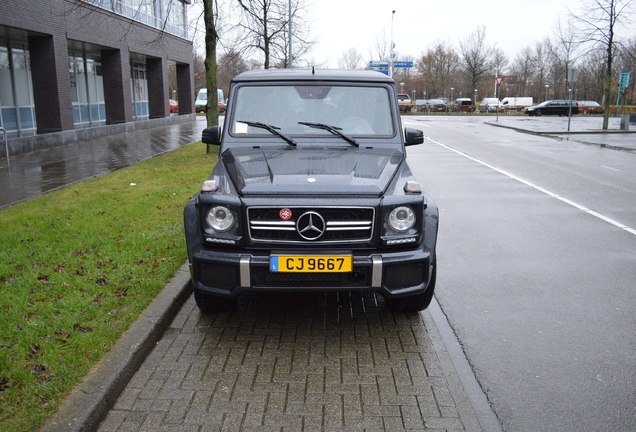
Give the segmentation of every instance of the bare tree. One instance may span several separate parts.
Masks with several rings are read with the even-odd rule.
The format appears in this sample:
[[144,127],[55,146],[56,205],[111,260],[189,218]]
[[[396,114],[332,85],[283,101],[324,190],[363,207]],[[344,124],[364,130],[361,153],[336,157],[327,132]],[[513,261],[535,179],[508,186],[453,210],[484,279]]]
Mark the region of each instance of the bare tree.
[[541,99],[537,96],[543,94],[543,90],[546,89],[545,93],[545,97],[547,100],[549,96],[548,92],[549,88],[544,86],[548,85],[549,87],[548,80],[549,60],[552,45],[550,39],[545,38],[543,42],[536,42],[534,50],[532,60],[533,61],[535,70],[534,75],[534,82],[533,97]]
[[[264,68],[268,70],[275,61],[280,67],[289,65],[288,44],[289,39],[288,28],[290,16],[292,21],[292,35],[296,53],[306,52],[310,43],[304,37],[306,25],[301,13],[303,9],[303,0],[291,0],[291,15],[288,0],[237,0],[241,8],[243,18],[238,25],[245,35],[245,47],[249,50],[255,50],[261,52],[264,57]],[[294,58],[299,58],[293,52]]]
[[217,82],[218,87],[225,90],[227,92],[229,89],[229,85],[233,77],[245,71],[249,70],[249,65],[243,58],[240,52],[234,50],[230,50],[221,56],[218,61]]
[[206,81],[205,58],[199,54],[195,52],[193,58],[193,63],[194,89],[196,91],[202,88],[206,88],[207,84]]
[[[618,60],[618,66],[622,72],[631,72],[632,77],[636,77],[636,38],[633,38],[621,45]],[[625,103],[631,105],[635,105],[634,96],[636,85],[636,79],[632,78],[629,83],[628,88],[625,94]]]
[[577,99],[582,100],[602,100],[603,94],[603,85],[605,74],[605,62],[603,50],[596,49],[591,51],[579,62],[578,67],[579,72],[578,77],[578,88]]
[[460,42],[460,58],[461,64],[467,75],[467,77],[470,82],[470,90],[472,94],[472,89],[476,89],[479,83],[491,69],[492,63],[491,57],[492,49],[487,46],[485,40],[486,34],[485,27],[481,26],[465,39]]
[[559,19],[555,34],[556,38],[556,42],[552,47],[552,53],[554,57],[555,64],[553,69],[555,73],[555,85],[561,84],[564,96],[568,96],[568,89],[572,86],[568,81],[569,72],[574,66],[578,58],[577,50],[581,44],[580,39],[570,21],[565,26]]
[[422,92],[426,91],[426,94],[432,97],[438,97],[444,94],[446,90],[452,86],[451,80],[456,73],[459,66],[459,57],[453,48],[448,43],[437,41],[434,46],[426,51],[416,63],[416,67],[421,77],[421,81],[423,85]]
[[583,41],[589,42],[597,44],[603,48],[605,52],[606,71],[604,92],[605,112],[603,122],[603,129],[607,129],[609,122],[609,115],[610,93],[612,83],[613,65],[617,45],[616,36],[616,28],[619,23],[628,23],[633,12],[630,8],[633,0],[584,0],[582,6],[582,12],[579,14],[572,14],[573,18],[579,26]]
[[[517,90],[519,95],[527,96],[529,92],[528,88],[530,84],[534,80],[536,71],[533,53],[530,48],[526,47],[516,57],[510,69],[511,74],[515,75],[518,85]],[[533,97],[537,97],[536,93],[533,93]]]
[[364,65],[362,55],[354,48],[350,48],[343,53],[341,59],[339,60],[339,64],[340,68],[345,69],[358,69]]
[[[507,56],[502,49],[495,46],[493,46],[491,50],[491,56],[492,60],[491,65],[491,71],[492,75],[491,79],[487,79],[484,85],[486,87],[484,95],[492,92],[493,98],[496,93],[496,86],[494,78],[501,75],[504,75],[509,64],[509,60]],[[517,92],[521,91],[518,87]],[[518,81],[517,85],[521,84]],[[525,94],[523,93],[517,93],[520,94]]]
[[390,42],[387,38],[385,34],[376,37],[375,43],[370,49],[369,55],[372,60],[389,61],[390,49]]

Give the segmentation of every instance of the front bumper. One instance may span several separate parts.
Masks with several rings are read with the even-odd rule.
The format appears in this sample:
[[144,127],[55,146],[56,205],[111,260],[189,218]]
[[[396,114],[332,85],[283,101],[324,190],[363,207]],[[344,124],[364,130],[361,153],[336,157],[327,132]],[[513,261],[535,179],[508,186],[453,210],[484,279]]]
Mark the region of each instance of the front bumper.
[[190,267],[194,289],[203,293],[232,298],[246,291],[346,291],[357,290],[377,292],[388,298],[417,294],[425,291],[428,285],[432,268],[432,261],[430,251],[418,249],[408,251],[373,253],[367,255],[353,254],[353,271],[349,273],[290,273],[270,272],[269,267],[269,255],[201,249],[191,256]]

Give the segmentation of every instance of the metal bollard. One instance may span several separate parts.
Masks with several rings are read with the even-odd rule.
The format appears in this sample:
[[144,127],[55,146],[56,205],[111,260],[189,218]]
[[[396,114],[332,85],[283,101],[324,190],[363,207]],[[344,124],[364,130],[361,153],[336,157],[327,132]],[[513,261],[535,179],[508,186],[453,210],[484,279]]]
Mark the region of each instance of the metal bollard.
[[625,130],[625,131],[629,130],[630,120],[630,116],[628,115],[624,115],[621,117],[620,130]]
[[7,162],[7,167],[11,168],[10,167],[10,160],[8,142],[8,136],[6,131],[4,128],[0,127],[0,133],[1,131],[3,135],[3,139],[5,146],[5,151]]

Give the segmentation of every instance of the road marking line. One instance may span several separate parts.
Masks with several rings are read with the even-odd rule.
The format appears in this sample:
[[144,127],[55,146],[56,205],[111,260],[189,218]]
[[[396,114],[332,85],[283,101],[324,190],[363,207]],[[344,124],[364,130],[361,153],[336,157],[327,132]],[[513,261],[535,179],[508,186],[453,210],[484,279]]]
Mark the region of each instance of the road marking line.
[[603,215],[584,206],[562,196],[556,193],[550,191],[529,181],[487,163],[449,146],[429,137],[425,137],[429,140],[434,143],[486,167],[517,181],[522,183],[563,202],[580,210],[588,214],[626,231],[633,235],[636,235],[636,230],[621,223],[613,219]]
[[604,165],[600,165],[601,167],[615,171],[620,172],[621,170],[619,169]]
[[410,126],[425,127],[429,128],[432,126],[418,122],[404,122],[403,125],[406,126]]

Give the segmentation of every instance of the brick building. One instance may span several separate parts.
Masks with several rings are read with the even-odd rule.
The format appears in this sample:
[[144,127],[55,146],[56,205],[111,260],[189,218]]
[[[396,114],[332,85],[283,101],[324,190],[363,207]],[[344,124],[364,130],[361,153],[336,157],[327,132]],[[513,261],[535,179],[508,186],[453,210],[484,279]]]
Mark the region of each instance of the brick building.
[[[63,136],[75,131],[101,126],[143,122],[170,116],[168,100],[174,96],[178,97],[180,115],[193,113],[192,43],[186,39],[186,9],[191,0],[0,0],[0,126],[6,130],[9,140],[52,133]],[[176,94],[169,94],[169,72],[176,74]]]

